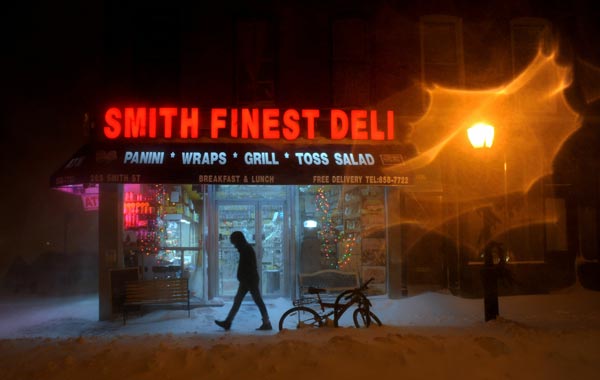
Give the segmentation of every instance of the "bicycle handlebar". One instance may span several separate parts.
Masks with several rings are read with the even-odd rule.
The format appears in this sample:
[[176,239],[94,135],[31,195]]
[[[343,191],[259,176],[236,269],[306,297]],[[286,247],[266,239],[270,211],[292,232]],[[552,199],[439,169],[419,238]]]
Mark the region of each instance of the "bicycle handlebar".
[[374,277],[372,277],[364,283],[361,287],[360,289],[364,289],[363,290],[368,288],[368,284],[374,280]]
[[374,281],[374,277],[372,277],[368,280],[358,288],[353,289],[354,291],[350,294],[343,298],[346,300],[352,298],[357,291],[361,292],[368,289],[368,284]]

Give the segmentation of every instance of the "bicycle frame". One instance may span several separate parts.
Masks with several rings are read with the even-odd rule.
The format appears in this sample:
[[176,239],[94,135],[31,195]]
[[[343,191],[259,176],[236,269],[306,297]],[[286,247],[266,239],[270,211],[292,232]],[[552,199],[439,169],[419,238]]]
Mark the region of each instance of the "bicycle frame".
[[[317,297],[303,297],[293,301],[294,307],[286,311],[280,319],[279,326],[281,331],[285,322],[289,323],[289,317],[297,316],[297,326],[306,326],[323,327],[332,315],[334,327],[338,327],[340,320],[343,314],[355,304],[357,307],[353,314],[354,323],[356,327],[364,326],[369,327],[372,319],[379,325],[381,325],[379,318],[370,311],[371,303],[364,292],[368,289],[368,285],[373,279],[373,277],[360,287],[344,291],[337,296],[334,303],[324,301],[320,295],[326,290],[309,286],[308,293]],[[315,304],[319,305],[318,309],[307,306]]]
[[342,306],[336,303],[326,302],[321,298],[321,293],[325,291],[324,289],[309,287],[307,292],[316,296],[316,298],[301,298],[293,302],[294,306],[303,306],[315,304],[319,305],[320,312],[318,312],[319,317],[324,321],[333,315],[334,317],[334,325],[340,314],[337,313],[337,311],[341,310]]

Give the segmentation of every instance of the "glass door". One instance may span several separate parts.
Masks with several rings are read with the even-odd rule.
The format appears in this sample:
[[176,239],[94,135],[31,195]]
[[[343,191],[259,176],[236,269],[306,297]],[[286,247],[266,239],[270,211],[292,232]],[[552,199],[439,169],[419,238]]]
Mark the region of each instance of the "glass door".
[[273,202],[267,201],[226,201],[217,203],[218,225],[218,285],[217,290],[218,296],[234,296],[238,288],[237,271],[239,255],[235,247],[230,243],[229,238],[232,232],[241,231],[256,252],[259,273],[261,280],[261,291],[264,296],[278,296],[283,294],[287,260],[285,252],[285,234],[284,201]]
[[230,243],[229,238],[232,232],[237,231],[241,231],[245,236],[248,242],[256,249],[255,235],[256,229],[256,207],[254,204],[242,203],[237,204],[222,204],[218,205],[218,295],[223,296],[234,296],[238,288],[237,269],[239,255],[235,247]]
[[286,266],[286,258],[284,254],[284,242],[285,238],[284,233],[285,229],[284,206],[281,202],[270,204],[260,203],[260,217],[261,243],[261,274],[262,284],[261,291],[263,295],[282,295],[283,289],[284,269]]

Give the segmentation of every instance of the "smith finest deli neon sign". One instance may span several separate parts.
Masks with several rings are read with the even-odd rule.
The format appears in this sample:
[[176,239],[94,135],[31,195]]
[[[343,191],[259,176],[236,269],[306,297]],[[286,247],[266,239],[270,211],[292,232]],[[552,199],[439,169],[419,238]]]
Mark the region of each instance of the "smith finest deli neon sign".
[[227,184],[274,184],[289,185],[312,184],[350,184],[404,186],[413,184],[413,171],[404,163],[418,153],[412,144],[394,140],[395,124],[393,111],[371,110],[248,108],[113,107],[106,110],[101,130],[104,137],[90,142],[80,149],[52,178],[53,186],[87,183],[174,183]]
[[110,107],[104,114],[103,136],[110,140],[121,139],[131,140],[136,139],[180,139],[184,140],[205,139],[217,140],[231,138],[243,140],[275,140],[294,141],[300,139],[313,140],[319,137],[327,137],[332,140],[381,141],[394,141],[394,113],[390,109],[379,116],[377,110],[354,109],[350,110],[333,109],[326,111],[315,109],[241,108],[212,108],[207,110],[191,107]]

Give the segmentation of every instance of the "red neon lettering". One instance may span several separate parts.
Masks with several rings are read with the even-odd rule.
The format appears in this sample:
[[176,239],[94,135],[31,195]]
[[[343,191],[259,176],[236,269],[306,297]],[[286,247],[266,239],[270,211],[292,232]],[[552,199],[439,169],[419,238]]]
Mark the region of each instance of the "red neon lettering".
[[[321,112],[317,109],[241,108],[212,108],[210,118],[210,138],[232,137],[242,139],[263,139],[268,140],[283,139],[290,141],[298,139],[301,135],[309,139],[316,139],[316,124]],[[200,134],[200,109],[195,107],[186,108],[164,107],[157,108],[137,107],[127,107],[123,108],[111,107],[105,113],[104,136],[109,139],[123,138],[127,139],[144,138],[173,138],[174,131],[180,139],[197,139]],[[335,140],[350,138],[354,140],[370,140],[374,141],[393,140],[395,131],[394,114],[392,110],[387,110],[386,121],[378,120],[378,111],[358,109],[346,111],[341,109],[332,109],[330,113],[330,139]],[[179,128],[178,132],[172,129]]]
[[151,138],[156,138],[157,127],[157,123],[156,108],[150,108],[148,114],[148,136]]
[[308,109],[306,110],[302,110],[302,117],[306,118],[307,120],[307,139],[314,139],[315,137],[315,121],[320,115],[320,110]]
[[367,124],[366,120],[367,116],[367,110],[351,110],[351,140],[368,140]]
[[238,110],[236,109],[232,109],[231,112],[231,137],[238,137],[238,131],[239,127],[238,120]]
[[280,133],[278,129],[279,125],[279,109],[263,109],[263,137],[266,139],[277,139],[280,137]]
[[389,140],[393,140],[394,138],[394,113],[392,110],[388,110],[387,113],[387,139]]
[[333,109],[331,112],[331,139],[343,139],[346,135],[348,131],[348,118],[345,112],[342,110]]
[[378,129],[377,115],[377,111],[376,110],[372,110],[370,111],[371,135],[371,139],[374,140],[385,140],[385,133],[382,131]]
[[255,108],[251,110],[246,108],[242,109],[241,122],[241,129],[242,127],[241,136],[244,139],[252,138],[256,139],[259,138],[259,110]]
[[173,121],[173,117],[177,116],[178,112],[176,108],[172,108],[162,107],[160,108],[159,109],[159,115],[163,117],[164,119],[164,137],[167,138],[171,138],[172,136]]
[[299,121],[300,115],[295,109],[289,109],[284,112],[283,119],[283,125],[284,125],[282,133],[283,133],[283,137],[287,140],[294,140],[299,137],[300,131]]
[[125,125],[124,138],[132,138],[142,137],[146,136],[146,107],[139,107],[135,110],[132,106],[128,108],[125,108],[125,113],[124,117],[125,121]]
[[226,129],[226,122],[224,118],[227,116],[227,109],[223,108],[213,108],[211,111],[211,135],[210,133],[211,138],[216,139],[219,137],[219,129]]
[[105,120],[106,124],[103,129],[105,137],[110,139],[114,139],[118,137],[121,133],[122,127],[120,121],[119,121],[122,117],[121,111],[117,108],[113,107],[107,110],[105,114]]
[[194,138],[198,138],[199,122],[199,112],[198,108],[182,108],[181,112],[180,135],[181,139],[186,139],[189,137]]

